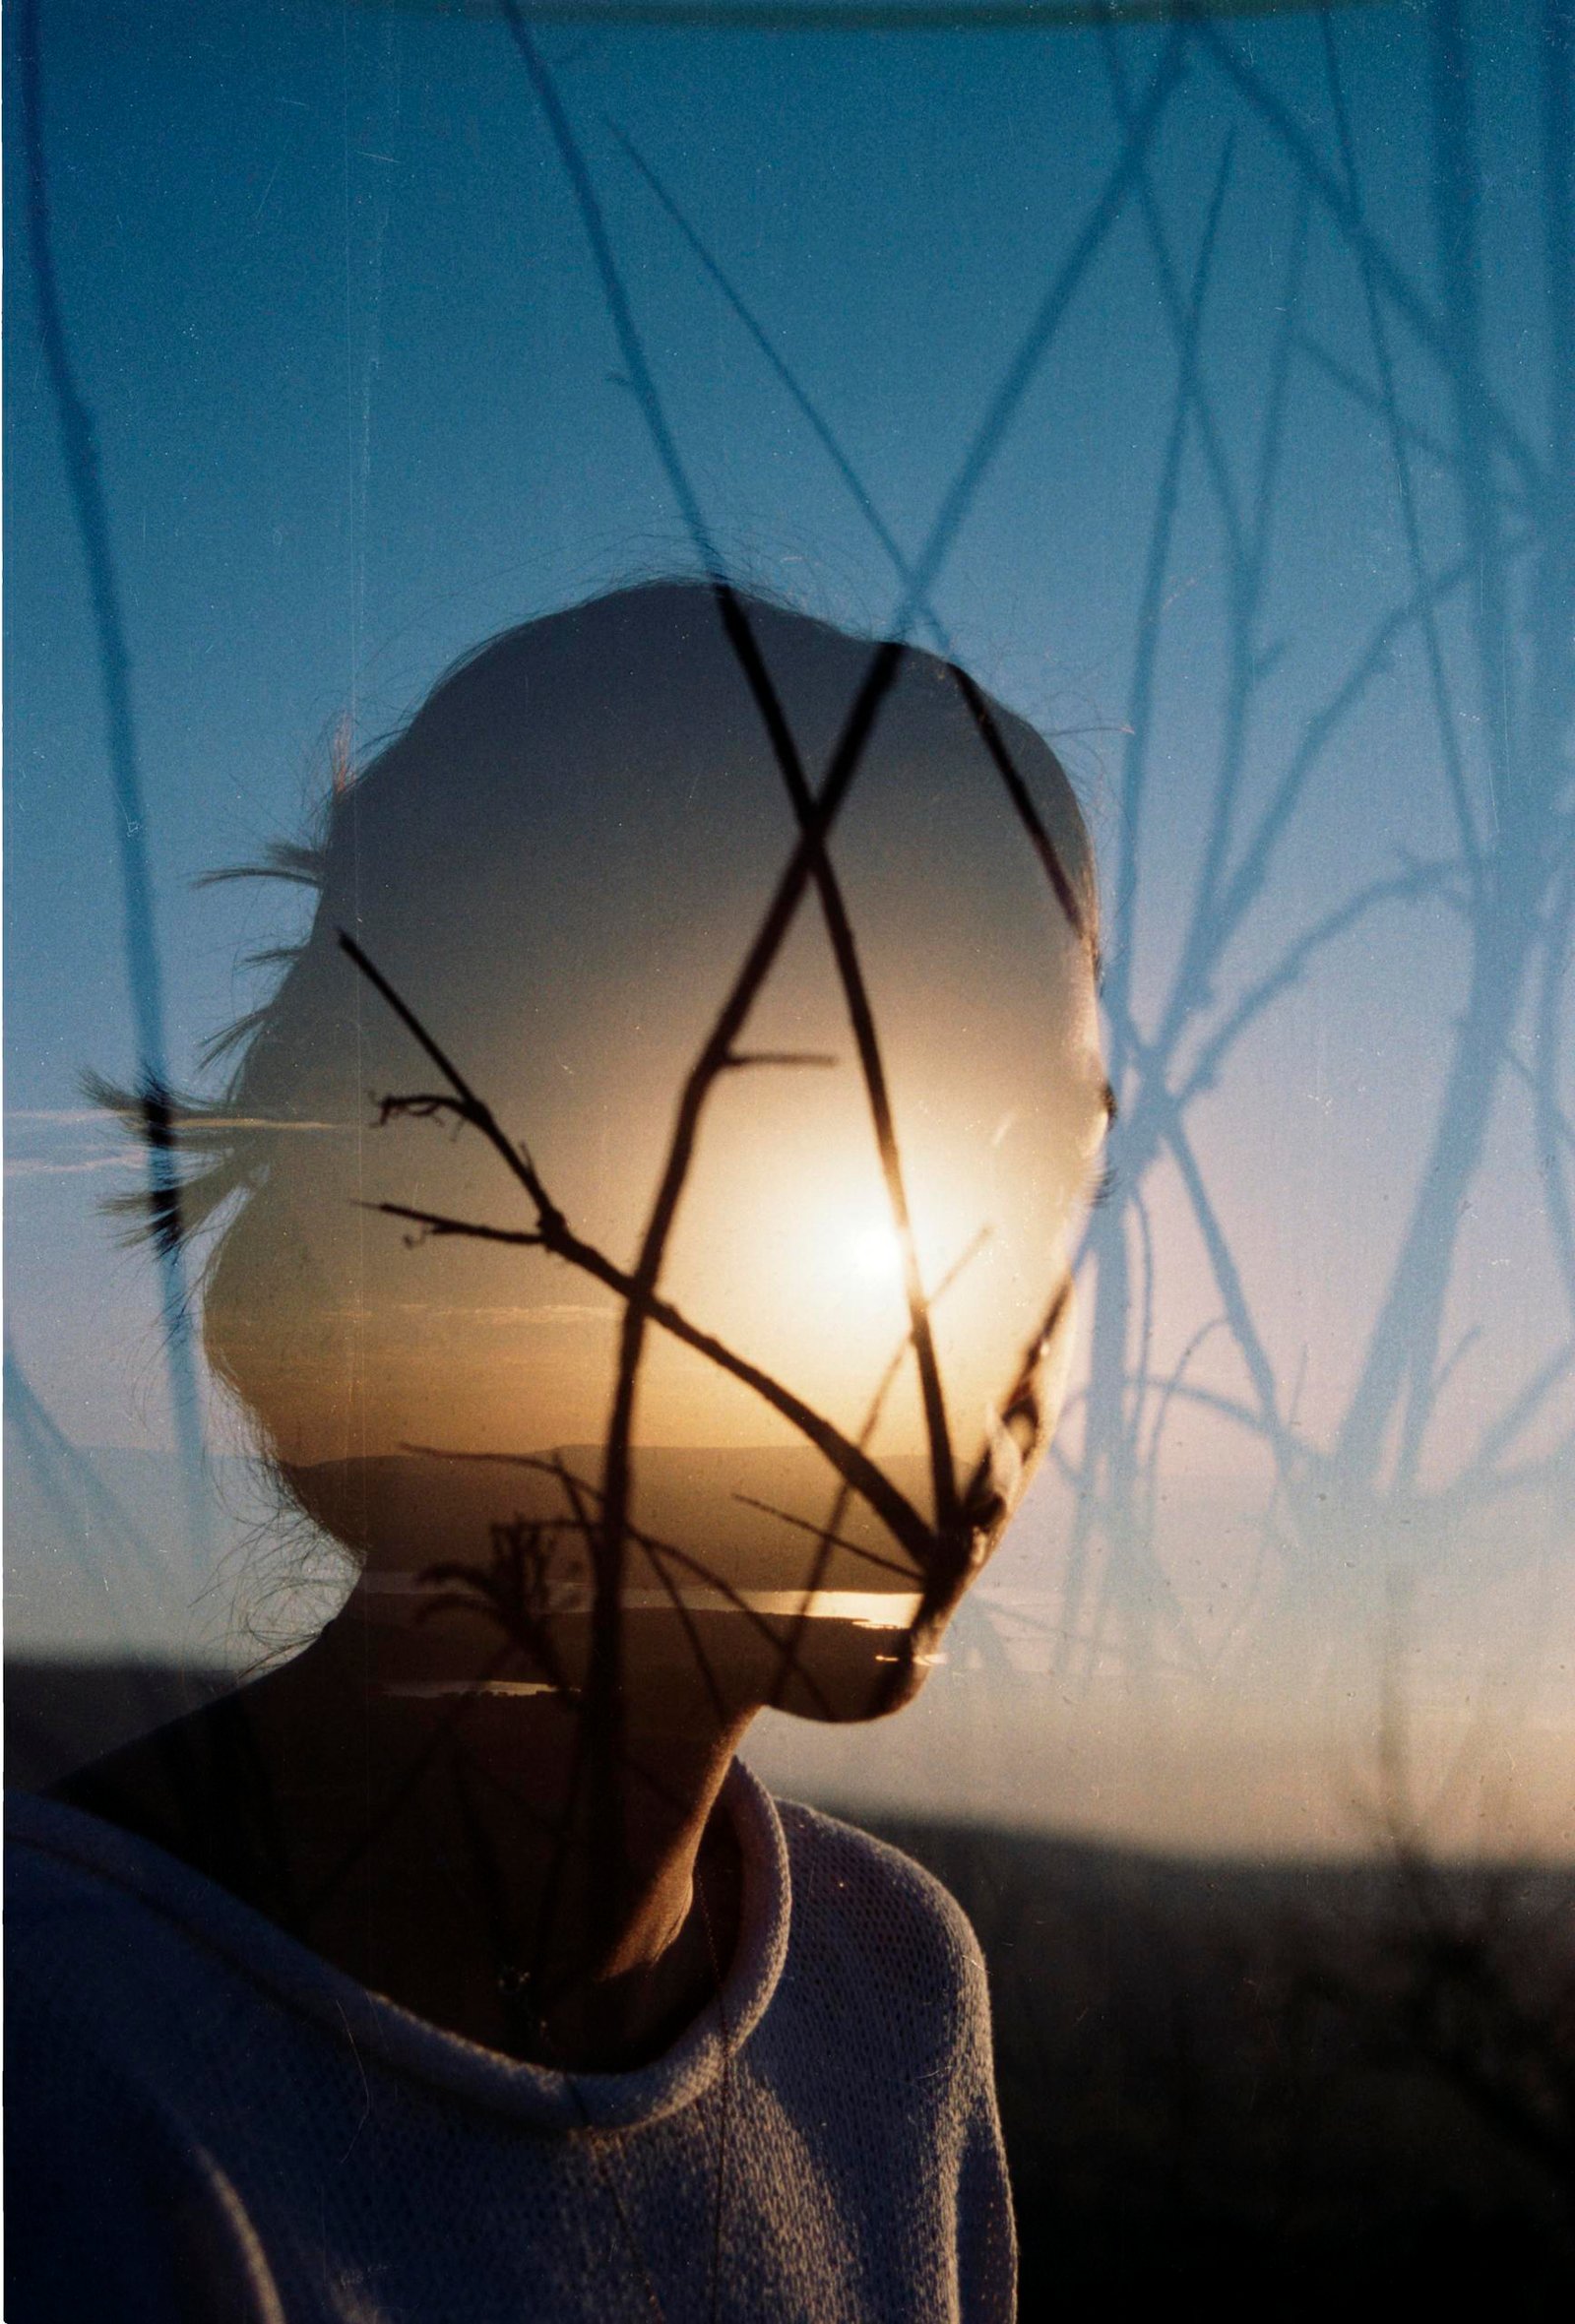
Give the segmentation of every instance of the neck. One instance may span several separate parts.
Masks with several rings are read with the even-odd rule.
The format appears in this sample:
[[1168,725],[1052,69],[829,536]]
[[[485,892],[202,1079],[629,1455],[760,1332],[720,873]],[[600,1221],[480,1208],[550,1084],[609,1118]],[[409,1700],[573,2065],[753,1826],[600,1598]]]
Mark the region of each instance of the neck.
[[292,1848],[291,1883],[304,1938],[369,1983],[458,2031],[547,2062],[607,2069],[658,2053],[698,2010],[732,1949],[740,1882],[730,1834],[714,1810],[750,1710],[729,1715],[656,1685],[626,1689],[615,1764],[601,1757],[603,1738],[586,1733],[576,1701],[552,1693],[502,1692],[483,1680],[490,1657],[469,1671],[434,1658],[429,1634],[367,1617],[356,1600],[302,1656],[257,1686],[257,1735]]

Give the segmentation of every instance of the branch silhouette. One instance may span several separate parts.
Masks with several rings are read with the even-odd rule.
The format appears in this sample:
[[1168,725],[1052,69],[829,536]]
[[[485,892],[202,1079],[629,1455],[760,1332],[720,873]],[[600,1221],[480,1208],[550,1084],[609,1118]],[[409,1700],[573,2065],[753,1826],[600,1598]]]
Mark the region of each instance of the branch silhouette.
[[82,391],[68,337],[55,263],[52,202],[44,130],[39,0],[22,0],[18,30],[18,110],[27,186],[26,220],[40,344],[76,529],[86,568],[105,725],[123,922],[122,943],[136,1047],[135,1087],[147,1170],[149,1215],[155,1222],[164,1350],[188,1535],[192,1547],[201,1546],[208,1530],[203,1473],[203,1436],[181,1238],[180,1193],[168,1067],[163,971],[158,948],[148,840],[148,808],[132,685],[132,663],[104,484],[96,419]]
[[[509,1229],[395,1204],[370,1206],[439,1236],[467,1237],[545,1250],[601,1283],[630,1304],[638,1300],[646,1316],[761,1396],[797,1428],[856,1489],[923,1567],[932,1556],[933,1533],[891,1480],[832,1424],[789,1390],[715,1337],[691,1323],[674,1305],[644,1288],[639,1275],[619,1268],[595,1246],[575,1234],[544,1186],[526,1149],[513,1145],[492,1113],[358,945],[342,930],[339,943],[453,1085],[455,1096],[450,1109],[460,1121],[480,1131],[530,1198],[536,1216],[531,1229]],[[390,1118],[402,1111],[403,1101],[397,1097],[382,1101]],[[417,1110],[430,1111],[433,1099],[416,1099]]]
[[[605,1498],[603,1492],[590,1480],[573,1475],[560,1454],[550,1457],[523,1453],[454,1451],[443,1447],[410,1446],[407,1450],[445,1460],[526,1469],[561,1481],[574,1507],[573,1529],[581,1534],[593,1551],[604,1520],[592,1518],[585,1504]],[[625,1538],[650,1556],[654,1563],[670,1561],[708,1588],[717,1591],[730,1606],[776,1649],[784,1646],[783,1634],[717,1569],[693,1552],[625,1520]],[[823,1712],[830,1710],[828,1698],[809,1673],[801,1672],[802,1681]],[[663,1588],[671,1589],[663,1576]]]
[[[662,405],[604,225],[592,178],[552,79],[513,1],[505,0],[505,15],[575,195],[620,349],[658,455],[714,589],[723,624],[755,698],[806,844],[863,1071],[894,1228],[898,1237],[930,1454],[936,1536],[956,1575],[966,1569],[967,1540],[957,1494],[946,1410],[912,1228],[882,1059],[853,938],[827,849],[830,818],[822,826],[819,813],[836,784],[845,747],[864,717],[867,729],[848,755],[842,785],[850,785],[878,707],[896,672],[879,647],[816,802],[743,607],[727,584]],[[1179,63],[1180,47],[1173,36],[1142,107],[1129,126],[1124,154],[1097,210],[1040,308],[942,507],[917,569],[907,577],[903,609],[893,627],[898,645],[924,604],[943,558],[1010,419],[1058,326],[1074,287],[1125,195]],[[654,1291],[690,1162],[701,1109],[721,1065],[707,1047],[680,1105],[666,1174],[652,1213],[637,1272],[645,1292]],[[628,1498],[630,1434],[645,1318],[641,1302],[627,1305],[606,1456],[607,1523],[615,1531]],[[958,672],[964,697],[1073,926],[1082,927],[1076,899],[976,687]]]
[[[1311,717],[1283,778],[1231,864],[1224,842],[1239,810],[1247,706],[1269,673],[1270,661],[1251,636],[1253,608],[1263,594],[1292,358],[1306,343],[1292,298],[1283,303],[1248,535],[1200,366],[1199,334],[1209,266],[1230,171],[1228,139],[1205,225],[1191,292],[1182,294],[1145,159],[1134,184],[1180,372],[1166,471],[1173,479],[1159,497],[1159,554],[1152,558],[1127,779],[1119,894],[1128,912],[1136,886],[1138,813],[1148,726],[1141,671],[1152,670],[1164,600],[1167,508],[1173,513],[1181,447],[1195,430],[1236,567],[1231,732],[1214,794],[1217,846],[1204,849],[1205,890],[1191,918],[1192,955],[1175,980],[1171,1014],[1152,1039],[1142,1039],[1129,1020],[1128,947],[1118,948],[1110,977],[1111,1063],[1130,1057],[1153,1099],[1133,1101],[1126,1147],[1134,1212],[1145,1173],[1169,1143],[1167,1126],[1217,1082],[1243,1034],[1303,977],[1321,952],[1354,932],[1378,908],[1448,890],[1451,865],[1413,866],[1356,892],[1322,915],[1215,1022],[1189,1064],[1180,1067],[1180,1051],[1209,1006],[1225,952],[1262,895],[1314,769],[1387,663],[1398,638],[1415,624],[1437,670],[1437,610],[1467,578],[1467,558],[1433,578],[1425,575],[1418,527],[1414,531],[1412,597],[1387,613],[1323,710]],[[613,129],[630,159],[795,405],[902,581],[910,571],[894,536],[819,408],[647,157],[621,130]],[[1358,231],[1353,247],[1362,280],[1399,490],[1410,495],[1410,431],[1399,415],[1382,300],[1416,313],[1418,302],[1392,281],[1382,289],[1383,255]],[[1227,1302],[1231,1328],[1262,1396],[1273,1375],[1221,1224],[1198,1175],[1191,1189]],[[1361,196],[1328,26],[1323,27],[1351,223],[1361,220]],[[1144,1397],[1130,1406],[1111,1375],[1104,1404],[1118,1443],[1138,1424]],[[1118,48],[1106,31],[1103,46],[1119,125],[1129,130],[1132,118]],[[1458,750],[1444,771],[1457,806],[1468,880],[1473,873]],[[1302,1456],[1294,1430],[1270,1417],[1281,1460],[1293,1468]],[[1125,1294],[1104,1269],[1101,1301],[1124,1312]],[[1328,187],[1303,180],[1303,200],[1324,202]],[[921,618],[944,647],[944,634],[927,603]],[[1448,701],[1439,670],[1433,688],[1438,716]],[[1458,456],[1436,446],[1456,472]],[[1126,1360],[1114,1342],[1118,1373]]]

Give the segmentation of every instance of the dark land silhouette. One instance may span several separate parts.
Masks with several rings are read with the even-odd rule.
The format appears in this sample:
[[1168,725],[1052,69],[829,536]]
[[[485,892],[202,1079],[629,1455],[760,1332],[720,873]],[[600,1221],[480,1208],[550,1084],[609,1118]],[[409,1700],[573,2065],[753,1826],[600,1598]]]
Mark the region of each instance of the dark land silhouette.
[[[377,1539],[390,1566],[406,1560],[411,1573],[431,1561],[434,1540],[485,1541],[491,1527],[518,1521],[561,1525],[567,1512],[556,1462],[595,1491],[602,1454],[599,1445],[567,1445],[515,1456],[410,1452],[316,1463],[289,1473],[293,1488],[327,1519],[335,1536],[357,1546],[363,1535]],[[642,1531],[674,1545],[705,1543],[708,1568],[739,1592],[791,1592],[799,1569],[809,1572],[835,1492],[819,1453],[796,1446],[748,1448],[642,1446],[635,1516]],[[921,1584],[916,1569],[899,1570],[900,1556],[877,1520],[854,1499],[838,1520],[837,1539],[820,1579],[823,1589],[912,1595]],[[926,1473],[923,1459],[895,1456],[882,1464],[904,1490],[917,1493]]]

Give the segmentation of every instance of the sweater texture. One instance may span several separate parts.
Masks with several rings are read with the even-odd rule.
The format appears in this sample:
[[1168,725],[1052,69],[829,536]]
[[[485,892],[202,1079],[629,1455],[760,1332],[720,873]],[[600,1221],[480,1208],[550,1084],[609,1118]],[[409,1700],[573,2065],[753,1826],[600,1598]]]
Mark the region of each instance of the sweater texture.
[[517,2061],[441,2030],[366,1989],[167,1853],[70,1806],[17,1794],[7,1801],[7,2316],[11,2324],[999,2324],[1014,2313],[1015,2247],[992,2072],[985,1974],[976,1938],[955,1901],[906,1856],[811,1809],[774,1801],[737,1762],[723,1793],[742,1850],[739,1940],[717,2001],[654,2063],[631,2073],[567,2075]]

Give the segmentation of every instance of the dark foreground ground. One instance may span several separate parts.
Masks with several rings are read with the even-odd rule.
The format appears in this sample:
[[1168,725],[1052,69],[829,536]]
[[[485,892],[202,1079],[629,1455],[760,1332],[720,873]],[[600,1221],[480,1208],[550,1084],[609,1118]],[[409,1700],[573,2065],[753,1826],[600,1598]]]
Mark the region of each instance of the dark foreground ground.
[[993,1986],[999,2086],[1017,2198],[1026,2320],[1064,2316],[1084,2297],[1120,2319],[1186,2293],[1213,2318],[1546,2317],[1575,2315],[1575,1874],[1441,1872],[1397,1851],[1387,1866],[1215,1866],[976,1829],[885,1825],[881,1830],[939,1874],[968,1910],[985,1949]]
[[[998,2075],[1017,2198],[1026,2324],[1091,2312],[1115,2320],[1156,2313],[1182,2298],[1210,2319],[1569,2318],[1575,2298],[1575,1873],[1439,1871],[1397,1846],[1386,1862],[1358,1867],[1207,1864],[970,1827],[880,1822],[875,1828],[929,1865],[964,1903],[987,1953],[994,1996]],[[7,1782],[38,1785],[176,1707],[168,1674],[32,1664],[7,1671]]]

